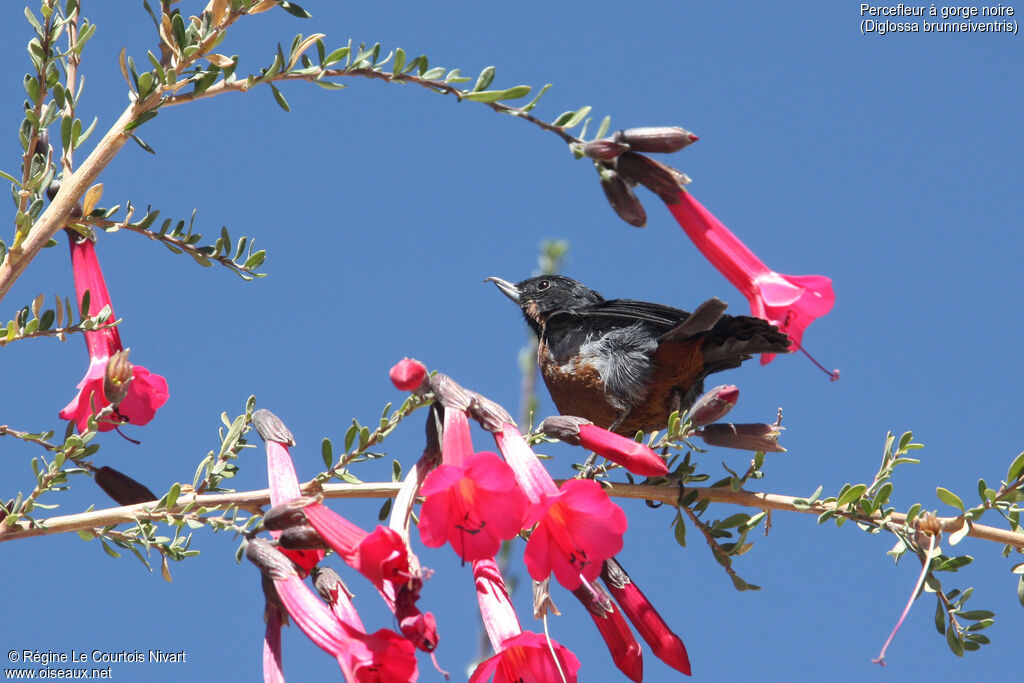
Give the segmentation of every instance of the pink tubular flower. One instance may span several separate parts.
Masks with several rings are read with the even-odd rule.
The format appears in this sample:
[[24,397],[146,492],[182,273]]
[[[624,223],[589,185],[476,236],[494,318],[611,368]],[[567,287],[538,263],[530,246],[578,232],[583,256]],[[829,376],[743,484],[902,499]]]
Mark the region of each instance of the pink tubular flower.
[[[110,357],[124,349],[116,326],[84,333],[90,360],[88,371],[77,387],[79,391],[75,398],[59,412],[60,419],[73,420],[79,432],[86,431],[89,417],[111,403],[103,392],[104,377]],[[69,232],[68,237],[77,299],[81,305],[85,292],[89,292],[88,314],[96,317],[105,307],[110,306],[110,320],[115,319],[111,302],[95,251],[95,246],[91,240]],[[151,373],[143,366],[133,365],[132,377],[126,393],[113,414],[123,422],[139,425],[144,425],[151,421],[157,410],[169,399],[168,386],[164,377]],[[115,428],[119,422],[103,420],[97,426],[98,431],[108,431]]]
[[691,675],[691,668],[686,649],[682,641],[668,626],[664,620],[616,560],[610,559],[605,562],[601,573],[602,579],[617,602],[643,639],[647,642],[656,656],[670,666],[687,675]]
[[514,683],[518,681],[557,682],[564,681],[575,683],[580,663],[571,651],[539,634],[522,631],[501,575],[493,559],[486,559],[473,562],[473,570],[480,610],[485,629],[497,654],[478,665],[469,679],[471,683],[482,683],[494,676],[494,683]]
[[572,591],[574,595],[587,610],[606,644],[617,668],[630,679],[638,683],[643,680],[643,670],[642,649],[625,620],[620,609],[613,603],[607,593],[596,584],[587,583]]
[[599,575],[602,562],[622,549],[627,522],[625,514],[620,507],[613,503],[598,483],[592,480],[569,480],[558,488],[516,427],[509,422],[493,435],[499,448],[513,471],[520,487],[532,502],[525,515],[525,525],[536,524],[525,549],[524,560],[531,577],[538,581],[545,579],[553,572],[559,583],[569,590],[577,588],[583,580],[592,581]]
[[[544,635],[531,632],[524,632],[505,641],[499,653],[479,664],[469,679],[469,683],[481,683],[493,679],[493,683],[519,683],[526,681],[561,683],[576,683],[580,662],[572,652],[552,639],[549,641]],[[557,655],[557,663],[551,656],[552,647]]]
[[622,509],[611,501],[597,481],[573,479],[564,483],[558,493],[544,496],[540,501],[531,505],[526,514],[527,524],[537,523],[525,548],[524,559],[529,573],[534,580],[543,580],[553,573],[560,584],[570,590],[579,587],[583,580],[592,581],[600,575],[602,562],[621,551],[627,523],[626,516]]
[[368,533],[345,518],[320,503],[314,503],[303,508],[305,516],[316,530],[347,564],[361,573],[379,589],[383,590],[385,581],[398,585],[406,583],[410,577],[409,560],[406,547],[398,533],[387,527],[379,526],[372,532]]
[[471,561],[493,557],[499,549],[502,541],[515,537],[520,531],[528,500],[517,484],[511,468],[494,453],[482,452],[470,456],[463,466],[442,464],[428,475],[419,493],[426,497],[421,509],[419,526],[422,542],[429,547],[439,547],[448,541],[462,560]]
[[[749,301],[752,314],[776,325],[792,339],[796,347],[800,347],[804,330],[815,319],[828,313],[833,306],[835,298],[830,279],[821,275],[798,276],[784,275],[771,270],[712,214],[687,192],[680,189],[676,196],[677,203],[666,202],[668,208],[682,228],[705,256]],[[762,365],[770,362],[775,354],[762,354]]]
[[281,643],[281,631],[283,615],[279,609],[269,605],[266,611],[266,626],[263,653],[263,663],[264,683],[284,683],[285,679],[283,673]]
[[[295,445],[294,437],[285,424],[269,410],[260,409],[253,412],[252,425],[266,445],[267,463],[271,505],[276,507],[300,497],[300,490],[297,477],[288,447]],[[315,566],[326,554],[323,550],[281,550],[284,554],[307,572]],[[270,531],[275,539],[280,537],[281,531]]]
[[551,436],[573,445],[580,445],[624,467],[631,472],[641,476],[654,477],[667,475],[668,471],[665,461],[645,445],[597,426],[585,419],[571,416],[553,416],[545,419],[540,426],[540,430]]
[[418,675],[412,643],[385,628],[373,634],[366,634],[360,629],[339,620],[307,587],[284,555],[262,539],[256,538],[249,541],[245,554],[272,580],[281,604],[304,633],[318,646],[336,658],[347,681],[371,683],[385,682],[402,683],[415,681]]

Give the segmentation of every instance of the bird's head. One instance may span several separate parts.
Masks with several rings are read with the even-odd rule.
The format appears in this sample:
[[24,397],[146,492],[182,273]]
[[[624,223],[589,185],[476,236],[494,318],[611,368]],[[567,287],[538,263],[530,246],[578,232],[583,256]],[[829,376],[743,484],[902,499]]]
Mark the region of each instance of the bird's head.
[[601,295],[570,278],[557,275],[545,275],[527,279],[515,284],[497,277],[490,277],[485,280],[493,282],[502,293],[519,305],[528,324],[539,334],[544,324],[551,315],[557,313],[571,313],[578,309],[605,301]]

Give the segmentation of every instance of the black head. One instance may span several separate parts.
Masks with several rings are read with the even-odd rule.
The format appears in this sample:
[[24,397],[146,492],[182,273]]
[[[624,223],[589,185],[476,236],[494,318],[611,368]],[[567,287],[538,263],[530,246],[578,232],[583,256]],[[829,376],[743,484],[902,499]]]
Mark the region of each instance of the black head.
[[496,277],[491,277],[486,280],[494,282],[499,290],[519,305],[527,321],[538,334],[542,325],[551,314],[559,312],[569,312],[605,301],[600,294],[567,277],[556,275],[546,275],[531,278],[515,284]]

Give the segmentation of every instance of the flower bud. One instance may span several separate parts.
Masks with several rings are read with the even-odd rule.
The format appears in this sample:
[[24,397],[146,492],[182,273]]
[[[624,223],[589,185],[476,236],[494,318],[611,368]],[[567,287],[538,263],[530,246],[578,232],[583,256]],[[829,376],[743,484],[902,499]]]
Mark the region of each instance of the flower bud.
[[602,169],[601,174],[601,187],[609,203],[616,212],[625,222],[636,227],[644,227],[646,223],[646,213],[641,203],[634,193],[619,174],[610,169]]
[[630,145],[610,139],[606,138],[591,141],[584,144],[582,149],[583,154],[592,159],[600,161],[609,161],[630,149]]
[[469,407],[469,415],[485,429],[493,433],[500,432],[505,424],[516,424],[509,413],[499,404],[485,397],[471,391],[471,403]]
[[716,422],[724,417],[736,404],[739,392],[737,387],[732,385],[720,385],[703,394],[693,405],[689,414],[691,423],[696,426],[701,426]]
[[320,502],[320,498],[313,496],[301,496],[270,508],[264,515],[263,522],[264,528],[271,530],[284,530],[297,525],[303,525],[308,523],[304,511],[307,506]]
[[697,141],[699,137],[680,127],[639,127],[618,131],[614,136],[613,140],[626,144],[635,151],[653,153],[674,153]]
[[389,376],[395,387],[402,391],[415,392],[421,388],[427,376],[427,368],[420,362],[413,359],[405,358],[390,369]]
[[128,359],[130,348],[115,352],[109,357],[104,375],[103,392],[107,400],[116,407],[126,397],[132,380],[133,367]]
[[628,438],[601,428],[582,418],[567,416],[547,417],[540,425],[540,429],[546,434],[573,445],[580,445],[624,467],[634,474],[650,477],[663,476],[669,473],[665,461],[645,445]]
[[246,557],[258,567],[264,575],[276,581],[286,579],[297,574],[292,562],[267,541],[260,538],[253,538],[248,541],[245,551]]
[[252,416],[252,424],[261,438],[265,442],[272,441],[294,447],[295,443],[294,437],[283,421],[270,411],[266,409],[257,409]]
[[280,547],[289,550],[303,550],[320,549],[324,550],[331,549],[311,524],[301,524],[286,528],[282,531],[277,540]]
[[95,480],[102,490],[120,505],[130,505],[158,500],[158,496],[145,486],[124,474],[110,467],[104,466],[94,471]]
[[38,154],[45,157],[49,154],[50,148],[48,130],[44,128],[39,131],[33,154]]
[[11,499],[7,501],[0,500],[0,522],[2,522],[13,508],[14,503],[14,499]]
[[752,451],[773,452],[785,452],[785,449],[778,444],[778,440],[782,427],[777,425],[757,423],[749,424],[718,423],[705,426],[697,434],[709,445],[733,448]]
[[48,186],[46,190],[46,194],[47,198],[51,201],[55,198],[59,191],[61,185],[59,181],[53,180]]
[[436,398],[445,408],[464,411],[468,410],[472,402],[471,394],[454,380],[450,377],[442,373],[435,373],[429,380],[429,385]]
[[633,152],[626,152],[618,157],[616,161],[616,169],[627,182],[640,183],[656,194],[664,201],[670,203],[678,203],[676,195],[685,185],[688,180],[681,172],[646,156]]

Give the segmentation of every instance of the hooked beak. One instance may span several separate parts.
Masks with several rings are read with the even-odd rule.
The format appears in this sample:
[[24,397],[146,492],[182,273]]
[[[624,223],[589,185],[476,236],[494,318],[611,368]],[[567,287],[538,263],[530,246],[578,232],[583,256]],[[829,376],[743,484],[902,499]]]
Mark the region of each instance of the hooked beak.
[[506,295],[510,299],[518,304],[520,301],[520,292],[516,285],[503,279],[496,277],[487,277],[484,281],[490,281],[494,283],[502,293]]

